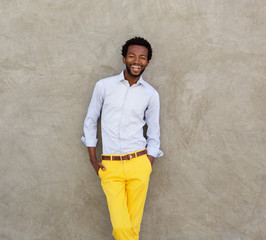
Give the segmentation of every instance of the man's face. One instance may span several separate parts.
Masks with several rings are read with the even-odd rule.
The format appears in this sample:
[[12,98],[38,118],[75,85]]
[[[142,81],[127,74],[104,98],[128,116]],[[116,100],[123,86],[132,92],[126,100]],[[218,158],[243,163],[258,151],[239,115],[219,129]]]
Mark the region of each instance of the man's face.
[[138,78],[142,74],[149,63],[148,58],[148,50],[146,47],[137,45],[132,45],[128,47],[128,49],[126,57],[123,57],[123,61],[125,65],[126,63],[126,69],[129,75],[135,78]]

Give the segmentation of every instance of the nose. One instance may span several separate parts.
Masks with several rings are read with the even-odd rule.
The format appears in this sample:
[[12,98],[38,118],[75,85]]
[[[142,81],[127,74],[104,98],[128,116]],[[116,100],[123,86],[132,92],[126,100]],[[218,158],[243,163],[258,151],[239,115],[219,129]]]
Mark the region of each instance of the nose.
[[140,58],[138,57],[136,57],[134,62],[137,63],[141,63]]

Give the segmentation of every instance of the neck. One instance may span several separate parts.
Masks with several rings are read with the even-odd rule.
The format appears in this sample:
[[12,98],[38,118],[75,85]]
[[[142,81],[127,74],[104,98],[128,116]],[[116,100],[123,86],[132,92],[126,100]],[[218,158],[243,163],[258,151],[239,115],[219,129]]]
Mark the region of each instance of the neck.
[[136,83],[137,83],[138,79],[139,81],[140,75],[139,77],[135,77],[131,75],[126,71],[128,70],[125,70],[124,73],[125,80],[127,80],[129,82],[130,86],[131,86]]

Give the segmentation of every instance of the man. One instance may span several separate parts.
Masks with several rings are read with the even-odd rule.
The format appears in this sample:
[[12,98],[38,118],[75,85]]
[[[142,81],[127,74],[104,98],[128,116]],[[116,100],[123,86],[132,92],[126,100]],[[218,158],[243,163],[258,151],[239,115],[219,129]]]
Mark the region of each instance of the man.
[[[152,49],[148,41],[139,37],[134,37],[126,42],[122,48],[123,62],[127,68],[119,75],[100,80],[96,84],[84,123],[84,132],[85,136],[81,139],[88,148],[91,163],[95,170],[101,179],[101,184],[107,199],[108,207],[113,228],[113,235],[116,240],[135,240],[139,239],[140,228],[149,180],[150,175],[155,157],[160,157],[164,153],[160,150],[159,103],[159,95],[155,89],[142,79],[142,75],[152,56]],[[102,162],[97,160],[95,148],[97,141],[96,135],[97,131],[97,121],[101,113],[102,145],[103,145],[102,158]],[[143,135],[143,126],[147,123],[147,140]]]

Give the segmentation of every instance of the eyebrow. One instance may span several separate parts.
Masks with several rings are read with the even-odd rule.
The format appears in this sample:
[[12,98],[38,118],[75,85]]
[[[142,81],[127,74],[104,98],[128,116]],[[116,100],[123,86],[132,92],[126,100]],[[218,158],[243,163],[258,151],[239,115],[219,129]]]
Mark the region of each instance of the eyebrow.
[[[134,53],[130,53],[129,51],[128,55],[132,54],[133,55],[137,55]],[[147,57],[147,56],[143,54],[139,55],[142,56]]]

